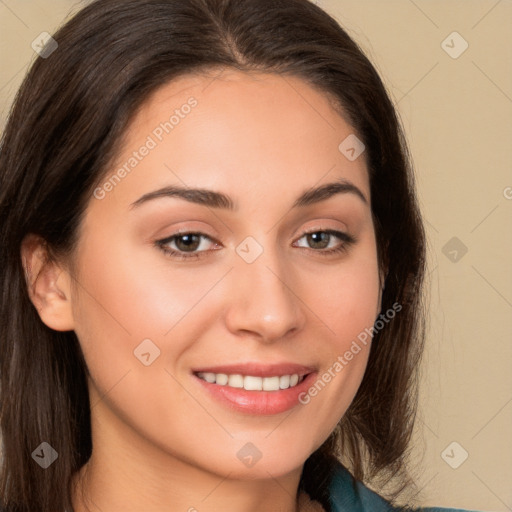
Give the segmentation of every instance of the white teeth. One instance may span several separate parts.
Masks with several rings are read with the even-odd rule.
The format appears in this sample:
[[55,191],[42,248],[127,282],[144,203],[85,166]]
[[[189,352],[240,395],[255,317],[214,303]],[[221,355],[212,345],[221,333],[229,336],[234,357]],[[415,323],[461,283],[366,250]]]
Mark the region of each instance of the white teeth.
[[204,373],[203,377],[205,381],[209,382],[210,383],[215,383],[216,381],[216,375],[213,373]]
[[228,375],[224,374],[213,374],[215,377],[216,378],[212,381],[215,382],[216,384],[223,385],[227,385],[228,383]]
[[276,391],[280,389],[279,384],[279,379],[281,379],[278,376],[274,377],[265,377],[263,380],[263,390],[266,391]]
[[295,386],[304,379],[297,374],[277,376],[268,377],[246,376],[238,374],[229,375],[221,373],[217,374],[209,372],[199,372],[197,376],[209,383],[214,383],[218,385],[227,385],[236,388],[243,388],[250,391],[275,391],[287,389]]
[[261,391],[263,387],[263,379],[260,377],[251,376],[247,376],[245,377],[244,378],[244,386],[243,386],[245,390],[257,390]]
[[243,376],[238,374],[234,374],[236,375],[230,375],[228,378],[228,384],[230,387],[239,388],[243,388]]

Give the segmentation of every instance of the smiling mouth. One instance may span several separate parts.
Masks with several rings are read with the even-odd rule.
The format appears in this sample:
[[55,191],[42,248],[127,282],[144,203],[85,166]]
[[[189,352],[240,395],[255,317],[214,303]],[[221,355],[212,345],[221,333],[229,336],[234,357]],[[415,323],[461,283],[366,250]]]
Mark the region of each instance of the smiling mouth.
[[212,384],[251,391],[279,391],[295,387],[303,381],[309,374],[300,375],[295,373],[295,374],[278,375],[266,377],[262,377],[249,375],[202,372],[193,372],[196,376],[205,381]]

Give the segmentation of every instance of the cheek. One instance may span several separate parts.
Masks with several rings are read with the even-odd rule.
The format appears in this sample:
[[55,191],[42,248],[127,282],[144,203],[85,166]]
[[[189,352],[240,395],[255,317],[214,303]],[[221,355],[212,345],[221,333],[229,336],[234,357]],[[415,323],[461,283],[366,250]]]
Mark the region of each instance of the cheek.
[[[214,277],[211,271],[207,274],[188,269],[184,266],[180,268],[166,261],[164,256],[155,257],[151,253],[159,250],[151,248],[134,250],[122,242],[112,241],[108,243],[91,241],[90,249],[82,255],[83,265],[78,292],[80,300],[75,312],[81,325],[85,323],[101,325],[101,332],[108,332],[116,337],[137,339],[141,337],[162,337],[172,329],[174,325],[187,315],[211,286],[206,276]],[[95,245],[102,250],[94,250]]]
[[375,242],[372,236],[367,236],[337,264],[327,266],[320,272],[309,275],[302,285],[302,295],[325,327],[330,340],[330,348],[340,351],[345,350],[348,344],[367,328],[373,326],[379,312],[379,301],[380,297],[378,265]]
[[199,338],[206,324],[214,322],[213,301],[206,295],[230,267],[220,266],[191,270],[186,264],[178,265],[169,261],[154,248],[135,249],[113,233],[111,239],[89,237],[80,256],[81,269],[72,303],[75,322],[75,331],[80,341],[91,375],[100,377],[105,388],[114,383],[129,369],[140,372],[143,367],[134,352],[144,340],[150,339],[160,351],[161,357],[155,361],[155,366],[170,367],[188,347],[192,341]]
[[316,381],[302,398],[302,402],[314,417],[325,418],[324,422],[319,424],[322,432],[318,437],[327,436],[345,413],[356,394],[364,375],[371,347],[371,330],[379,312],[379,277],[375,243],[370,238],[341,263],[326,270],[317,276],[316,280],[310,279],[305,283],[302,293],[322,323],[322,343],[317,346],[324,354],[322,367]]

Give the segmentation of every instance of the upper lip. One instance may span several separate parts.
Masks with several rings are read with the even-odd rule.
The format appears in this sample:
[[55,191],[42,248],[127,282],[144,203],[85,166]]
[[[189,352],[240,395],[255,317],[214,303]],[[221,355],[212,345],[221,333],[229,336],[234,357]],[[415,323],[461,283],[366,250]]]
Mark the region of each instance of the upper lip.
[[194,373],[219,373],[232,375],[237,374],[248,376],[266,377],[298,374],[301,377],[317,370],[313,367],[293,363],[265,364],[254,362],[247,362],[242,364],[211,366],[192,369]]

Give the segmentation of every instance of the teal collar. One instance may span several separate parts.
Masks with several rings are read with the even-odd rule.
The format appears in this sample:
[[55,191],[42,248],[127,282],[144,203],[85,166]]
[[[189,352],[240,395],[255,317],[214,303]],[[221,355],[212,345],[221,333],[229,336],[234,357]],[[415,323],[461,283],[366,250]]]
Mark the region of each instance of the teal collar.
[[395,509],[385,500],[360,482],[355,480],[346,468],[340,463],[338,463],[329,486],[330,503],[332,508],[332,512],[390,512]]
[[[373,491],[368,488],[361,482],[355,480],[347,469],[340,463],[338,463],[329,485],[329,499],[332,512],[398,512],[400,509],[394,507],[387,501]],[[428,507],[426,508],[407,509],[414,512],[478,512],[464,509],[443,508],[437,507]]]

